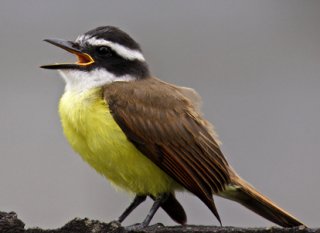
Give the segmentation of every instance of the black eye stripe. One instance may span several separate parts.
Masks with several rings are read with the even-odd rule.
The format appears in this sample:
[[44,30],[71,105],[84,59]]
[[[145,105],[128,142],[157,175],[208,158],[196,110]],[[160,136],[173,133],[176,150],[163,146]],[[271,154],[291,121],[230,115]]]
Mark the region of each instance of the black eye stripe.
[[107,46],[99,46],[95,48],[96,53],[100,56],[104,57],[108,57],[112,56],[113,52],[112,52],[111,48],[110,48]]

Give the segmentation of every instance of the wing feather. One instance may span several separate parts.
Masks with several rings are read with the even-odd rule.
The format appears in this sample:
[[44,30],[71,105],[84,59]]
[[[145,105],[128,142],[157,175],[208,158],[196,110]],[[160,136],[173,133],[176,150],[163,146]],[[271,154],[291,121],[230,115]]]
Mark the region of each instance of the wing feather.
[[114,118],[128,138],[141,152],[175,180],[188,190],[196,195],[206,204],[219,220],[219,216],[213,201],[212,194],[217,193],[224,190],[226,185],[230,182],[230,178],[228,164],[220,150],[219,145],[214,132],[210,128],[208,122],[204,120],[199,112],[197,112],[197,106],[182,93],[180,89],[153,78],[131,82],[116,82],[105,87],[104,95]]

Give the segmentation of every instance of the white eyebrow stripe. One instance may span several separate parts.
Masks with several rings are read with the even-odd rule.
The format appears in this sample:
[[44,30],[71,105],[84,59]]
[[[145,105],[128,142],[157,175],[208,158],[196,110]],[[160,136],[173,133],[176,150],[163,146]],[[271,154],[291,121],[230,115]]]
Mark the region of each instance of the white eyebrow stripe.
[[76,39],[75,41],[78,42],[82,41],[84,37],[84,35],[79,35]]
[[145,59],[141,52],[139,51],[130,49],[117,43],[101,39],[97,39],[93,37],[86,40],[87,43],[94,46],[108,46],[113,50],[119,55],[129,60],[134,60],[145,61]]
[[83,43],[91,37],[87,35],[81,35],[79,36],[78,36],[75,42],[80,43],[80,44]]

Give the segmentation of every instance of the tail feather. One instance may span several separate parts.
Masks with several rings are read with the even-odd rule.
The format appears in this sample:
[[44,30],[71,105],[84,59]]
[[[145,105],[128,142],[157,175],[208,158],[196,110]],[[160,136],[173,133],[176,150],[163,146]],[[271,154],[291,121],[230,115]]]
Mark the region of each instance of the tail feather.
[[268,198],[260,193],[253,187],[245,181],[239,177],[236,177],[229,189],[220,194],[223,197],[230,199],[239,203],[261,216],[283,227],[292,227],[304,225],[303,223],[284,210],[278,206]]
[[[168,197],[165,202],[161,204],[161,208],[176,222],[183,225],[187,222],[187,217],[185,212],[183,208],[176,198],[175,197],[174,193],[170,193]],[[152,196],[149,196],[153,199],[156,199]]]

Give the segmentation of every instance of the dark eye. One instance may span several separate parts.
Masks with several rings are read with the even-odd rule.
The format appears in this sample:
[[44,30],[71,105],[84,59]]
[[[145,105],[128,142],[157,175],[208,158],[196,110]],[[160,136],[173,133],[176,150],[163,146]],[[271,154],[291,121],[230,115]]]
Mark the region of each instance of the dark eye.
[[97,47],[96,52],[97,50],[98,55],[102,57],[108,57],[112,56],[112,53],[110,48],[105,46],[100,46],[102,47]]

